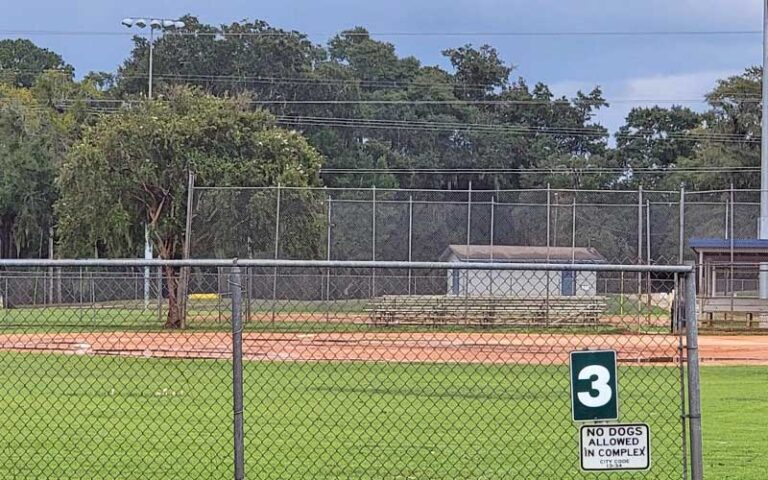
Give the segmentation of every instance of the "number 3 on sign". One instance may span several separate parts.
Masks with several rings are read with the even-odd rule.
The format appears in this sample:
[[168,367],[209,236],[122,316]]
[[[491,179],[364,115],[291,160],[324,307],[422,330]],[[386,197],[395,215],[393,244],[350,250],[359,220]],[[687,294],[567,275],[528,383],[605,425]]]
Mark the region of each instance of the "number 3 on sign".
[[606,368],[600,365],[590,365],[582,369],[578,374],[578,380],[591,380],[591,390],[598,392],[594,397],[591,392],[578,392],[578,400],[584,405],[591,408],[597,408],[606,405],[612,399],[612,389],[609,383],[611,376],[610,371]]
[[618,399],[616,367],[616,352],[611,350],[603,351],[580,351],[570,352],[572,418],[575,421],[618,420]]

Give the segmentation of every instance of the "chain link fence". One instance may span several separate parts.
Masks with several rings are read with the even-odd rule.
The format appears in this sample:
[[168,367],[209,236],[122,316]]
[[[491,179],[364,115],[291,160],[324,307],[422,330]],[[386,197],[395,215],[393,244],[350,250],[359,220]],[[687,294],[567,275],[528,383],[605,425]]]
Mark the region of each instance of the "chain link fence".
[[687,241],[696,237],[731,238],[757,238],[759,190],[731,190],[700,192],[670,191],[603,191],[548,189],[540,190],[457,191],[272,187],[268,188],[210,188],[196,187],[190,208],[193,213],[191,251],[194,258],[239,258],[398,261],[438,261],[449,245],[503,245],[595,248],[612,264],[670,265],[695,260]]
[[[647,423],[651,434],[649,479],[701,478],[696,336],[694,278],[689,267],[475,263],[278,261],[89,261],[0,261],[0,374],[5,393],[0,395],[0,421],[4,431],[0,478],[253,478],[589,478],[596,475],[579,469],[579,425],[572,420],[569,351],[616,350],[620,423]],[[184,329],[164,329],[169,309],[168,278],[190,268]],[[399,203],[390,215],[404,215]]]

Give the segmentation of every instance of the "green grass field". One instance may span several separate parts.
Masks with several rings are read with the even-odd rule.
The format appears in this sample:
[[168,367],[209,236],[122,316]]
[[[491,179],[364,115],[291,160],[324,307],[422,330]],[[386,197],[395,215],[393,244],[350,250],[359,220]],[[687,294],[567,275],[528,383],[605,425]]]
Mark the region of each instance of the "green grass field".
[[[629,331],[649,333],[662,333],[668,331],[666,323],[647,325],[646,312],[638,313],[624,310],[625,320],[622,324],[604,322],[600,324],[579,326],[569,325],[543,327],[539,325],[499,325],[477,326],[447,325],[373,325],[368,323],[364,307],[369,303],[365,301],[353,300],[335,302],[281,301],[274,305],[270,302],[254,302],[250,308],[251,320],[246,322],[245,330],[258,331],[307,333],[312,332],[374,332],[457,331],[476,332],[481,331],[508,332],[548,332],[555,328],[562,333],[620,333]],[[0,309],[0,333],[88,332],[93,331],[121,331],[137,329],[141,331],[164,331],[165,311],[159,311],[154,304],[148,310],[135,302],[127,304],[104,305],[96,307],[52,307]],[[208,301],[196,301],[191,304],[188,319],[188,329],[195,331],[228,331],[230,327],[230,306],[227,300],[221,305]],[[606,315],[616,315],[612,308],[606,311]],[[270,311],[273,306],[277,313],[273,318]],[[658,312],[653,314],[653,318],[662,317]]]
[[[535,478],[579,478],[576,429],[569,419],[567,367],[412,364],[247,362],[245,376],[246,406],[246,468],[250,478],[515,478],[532,471]],[[226,361],[174,360],[2,353],[0,357],[0,451],[0,478],[231,478],[231,365]],[[768,468],[768,460],[761,452],[768,415],[768,367],[709,367],[702,369],[707,478],[763,479]],[[646,421],[652,426],[653,469],[643,478],[679,478],[678,398],[674,382],[677,371],[667,367],[620,367],[622,421]]]
[[703,367],[702,372],[702,401],[705,456],[705,471],[708,479],[763,479],[768,477],[768,457],[764,453],[763,447],[768,439],[768,367]]

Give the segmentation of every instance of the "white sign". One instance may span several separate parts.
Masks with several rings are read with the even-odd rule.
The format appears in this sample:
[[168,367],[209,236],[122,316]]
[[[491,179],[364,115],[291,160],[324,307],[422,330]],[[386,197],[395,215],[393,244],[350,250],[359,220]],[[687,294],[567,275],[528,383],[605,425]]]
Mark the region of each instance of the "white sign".
[[621,470],[647,470],[650,466],[650,434],[649,427],[644,424],[606,424],[602,425],[583,425],[580,429],[580,448],[581,468],[586,471]]

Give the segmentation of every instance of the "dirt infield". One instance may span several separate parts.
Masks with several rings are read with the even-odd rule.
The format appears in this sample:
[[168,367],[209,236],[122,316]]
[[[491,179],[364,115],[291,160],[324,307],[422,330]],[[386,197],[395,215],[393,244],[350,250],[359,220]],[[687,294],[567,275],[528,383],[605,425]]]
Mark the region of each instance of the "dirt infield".
[[[247,360],[288,361],[370,361],[393,362],[446,362],[508,364],[567,364],[569,351],[588,348],[617,350],[620,361],[630,363],[671,363],[678,357],[678,338],[670,335],[592,335],[457,333],[251,333],[244,333],[244,352]],[[110,332],[102,333],[13,334],[0,335],[0,350],[19,352],[52,352],[81,355],[116,355],[141,357],[192,358],[226,359],[231,355],[231,337],[228,333],[140,332]],[[701,336],[700,341],[700,358],[704,364],[768,364],[768,336]]]

